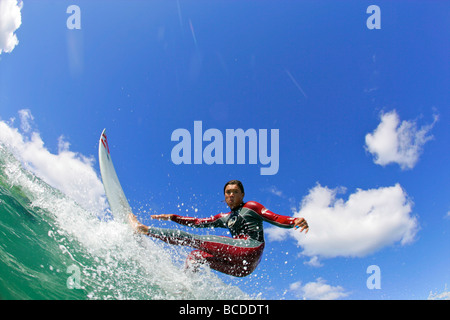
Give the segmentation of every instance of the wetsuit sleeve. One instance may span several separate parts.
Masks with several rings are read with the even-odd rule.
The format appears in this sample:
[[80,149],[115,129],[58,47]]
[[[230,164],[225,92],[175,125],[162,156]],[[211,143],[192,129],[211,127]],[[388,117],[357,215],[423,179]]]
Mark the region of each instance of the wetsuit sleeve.
[[183,217],[175,214],[171,220],[182,225],[185,225],[191,227],[202,228],[206,228],[210,227],[212,228],[217,227],[226,228],[225,217],[229,215],[227,214],[223,213],[207,218],[203,218]]
[[257,202],[249,201],[243,206],[252,210],[258,214],[263,220],[268,222],[279,227],[286,228],[293,228],[294,226],[295,218],[276,214],[271,211],[267,209],[262,205]]

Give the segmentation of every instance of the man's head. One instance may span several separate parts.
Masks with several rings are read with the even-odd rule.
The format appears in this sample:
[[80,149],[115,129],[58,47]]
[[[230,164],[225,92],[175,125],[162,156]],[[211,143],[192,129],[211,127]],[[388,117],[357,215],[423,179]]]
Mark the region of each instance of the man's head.
[[233,210],[240,206],[243,202],[244,194],[245,196],[243,184],[238,180],[231,180],[225,184],[224,189],[225,200],[228,206]]

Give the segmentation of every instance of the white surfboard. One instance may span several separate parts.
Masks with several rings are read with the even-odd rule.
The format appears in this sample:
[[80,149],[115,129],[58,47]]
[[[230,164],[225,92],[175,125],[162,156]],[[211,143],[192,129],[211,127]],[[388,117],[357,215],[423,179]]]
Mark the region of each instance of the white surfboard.
[[105,191],[110,208],[115,219],[123,222],[127,221],[128,214],[132,212],[129,204],[117,176],[111,157],[106,134],[106,129],[104,129],[99,140],[99,162],[101,175]]

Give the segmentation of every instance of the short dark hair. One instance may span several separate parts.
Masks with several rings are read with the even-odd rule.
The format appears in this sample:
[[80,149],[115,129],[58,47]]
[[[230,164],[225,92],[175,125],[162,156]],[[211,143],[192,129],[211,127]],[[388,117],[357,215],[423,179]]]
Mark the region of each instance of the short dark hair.
[[227,182],[224,187],[224,192],[225,194],[225,190],[228,185],[237,185],[243,194],[244,192],[245,194],[244,189],[242,182],[238,180],[231,180]]

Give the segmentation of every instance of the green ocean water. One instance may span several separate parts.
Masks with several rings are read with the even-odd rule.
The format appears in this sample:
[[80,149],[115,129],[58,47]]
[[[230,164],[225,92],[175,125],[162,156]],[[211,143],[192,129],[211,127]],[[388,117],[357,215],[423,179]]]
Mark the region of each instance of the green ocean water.
[[86,210],[61,192],[47,184],[25,168],[5,146],[0,145],[0,299],[148,299],[152,300],[167,299],[249,299],[248,295],[235,286],[225,283],[211,271],[207,270],[194,274],[183,271],[183,255],[151,239],[133,234],[128,226],[109,219],[100,219],[98,213]]

